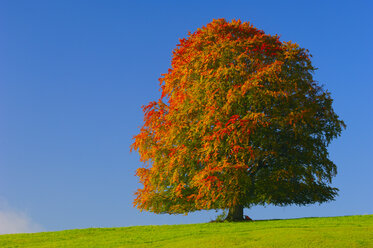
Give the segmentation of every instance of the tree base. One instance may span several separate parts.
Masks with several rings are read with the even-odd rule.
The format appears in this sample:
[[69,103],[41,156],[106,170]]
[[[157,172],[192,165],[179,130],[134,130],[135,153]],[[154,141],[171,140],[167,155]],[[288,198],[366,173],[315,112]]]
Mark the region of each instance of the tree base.
[[230,208],[227,216],[225,220],[231,222],[235,222],[244,221],[243,210],[243,206],[241,205],[237,205],[239,206],[235,206],[231,208]]

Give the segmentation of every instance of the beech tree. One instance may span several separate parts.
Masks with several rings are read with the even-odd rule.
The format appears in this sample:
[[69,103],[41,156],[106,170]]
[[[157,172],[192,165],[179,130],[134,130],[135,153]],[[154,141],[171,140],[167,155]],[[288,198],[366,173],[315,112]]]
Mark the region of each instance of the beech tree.
[[238,221],[243,219],[243,209],[256,205],[272,204],[282,206],[292,204],[302,205],[330,201],[337,195],[338,189],[330,186],[332,179],[337,173],[336,165],[329,159],[327,147],[333,139],[339,136],[345,125],[332,108],[332,99],[329,93],[313,79],[314,68],[311,63],[309,51],[291,42],[281,42],[277,35],[269,35],[245,22],[219,19],[213,21],[180,41],[173,53],[171,67],[160,79],[161,98],[143,107],[144,123],[139,133],[135,137],[130,150],[137,150],[144,165],[135,172],[144,187],[137,190],[134,205],[140,209],[156,213],[185,214],[196,210],[229,209],[227,220]]

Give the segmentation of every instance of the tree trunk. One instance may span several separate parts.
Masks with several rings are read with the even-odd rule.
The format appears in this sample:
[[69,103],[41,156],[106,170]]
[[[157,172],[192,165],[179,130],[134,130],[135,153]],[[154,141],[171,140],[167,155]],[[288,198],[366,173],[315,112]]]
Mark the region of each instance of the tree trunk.
[[235,222],[238,221],[242,221],[244,220],[243,215],[243,207],[242,205],[238,205],[229,209],[228,215],[227,215],[226,219],[227,221],[231,221]]

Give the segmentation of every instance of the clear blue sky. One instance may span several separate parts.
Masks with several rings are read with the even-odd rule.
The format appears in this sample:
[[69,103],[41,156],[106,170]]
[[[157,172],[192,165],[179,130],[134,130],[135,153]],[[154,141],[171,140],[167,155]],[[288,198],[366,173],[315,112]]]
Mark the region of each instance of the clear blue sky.
[[0,218],[7,218],[9,223],[17,223],[10,218],[24,219],[23,229],[17,231],[56,230],[76,228],[207,222],[217,214],[205,211],[185,216],[156,215],[148,213],[141,213],[132,206],[133,194],[138,186],[135,170],[141,165],[137,153],[129,153],[129,147],[142,122],[141,106],[159,97],[158,79],[170,66],[171,54],[179,39],[216,18],[239,19],[246,21],[270,34],[279,34],[283,41],[291,40],[310,50],[314,65],[319,68],[314,77],[332,93],[335,110],[347,124],[347,130],[329,146],[330,156],[338,167],[338,174],[333,183],[340,191],[340,195],[331,203],[301,207],[255,207],[244,212],[254,219],[373,214],[373,133],[372,129],[373,115],[373,31],[373,1],[152,1],[85,1],[81,0],[47,1],[25,1],[2,0],[0,4]]

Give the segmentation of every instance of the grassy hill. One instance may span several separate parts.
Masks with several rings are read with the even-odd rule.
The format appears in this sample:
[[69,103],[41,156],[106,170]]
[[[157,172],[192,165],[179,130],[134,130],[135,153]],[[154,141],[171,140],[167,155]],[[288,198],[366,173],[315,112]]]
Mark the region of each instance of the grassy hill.
[[35,247],[39,248],[46,247],[50,248],[55,247],[160,247],[181,247],[185,248],[198,247],[285,247],[373,247],[373,215],[365,215],[361,216],[354,216],[319,218],[309,218],[282,220],[271,220],[236,223],[215,223],[180,225],[144,226],[117,228],[93,228],[29,234],[20,234],[0,235],[0,247]]

